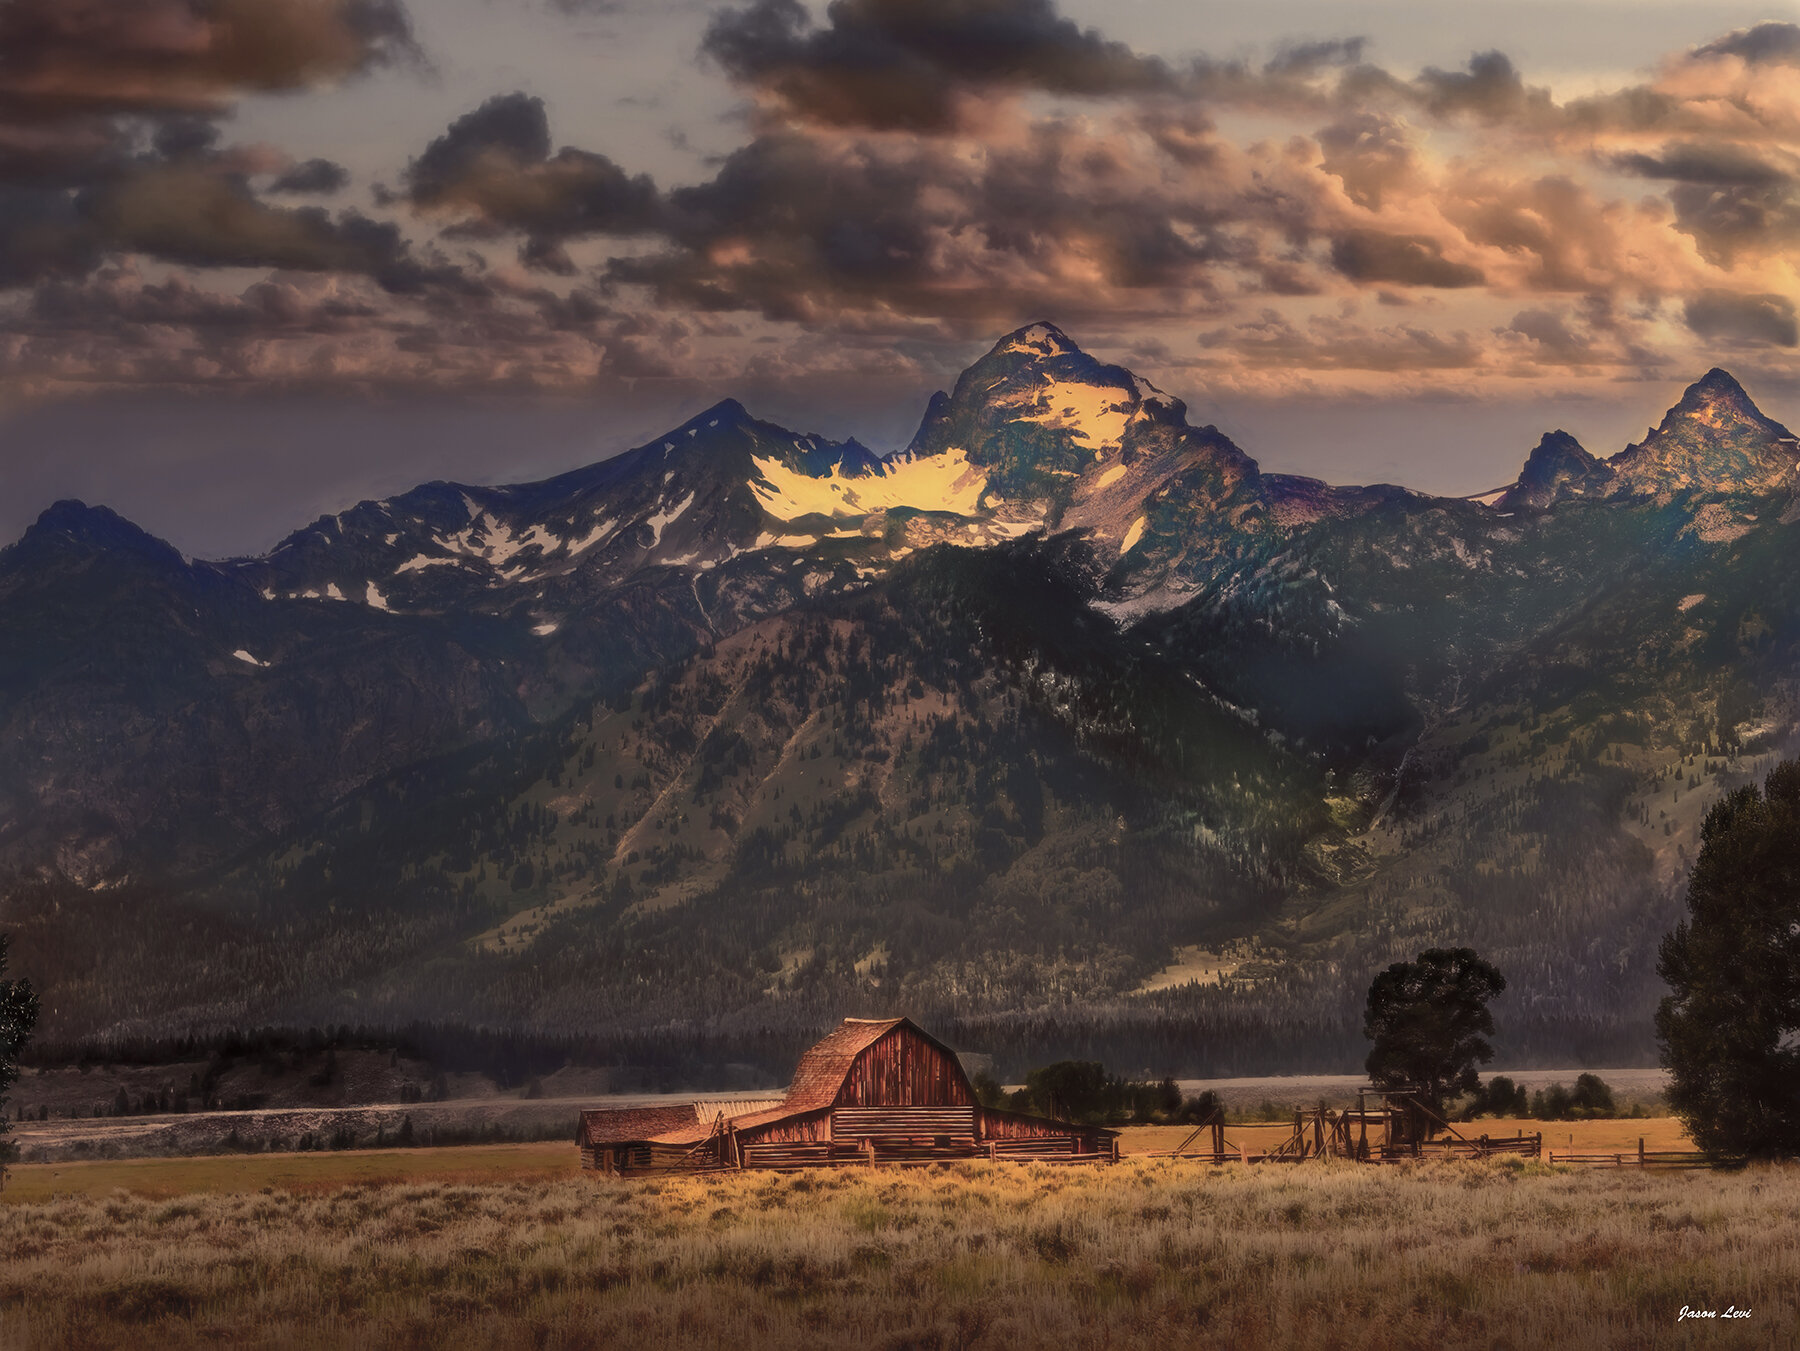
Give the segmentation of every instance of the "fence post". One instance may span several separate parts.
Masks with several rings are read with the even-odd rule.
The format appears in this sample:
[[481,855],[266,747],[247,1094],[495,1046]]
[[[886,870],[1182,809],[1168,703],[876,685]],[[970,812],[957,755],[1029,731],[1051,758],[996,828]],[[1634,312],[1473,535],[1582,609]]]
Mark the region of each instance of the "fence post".
[[1644,1137],[1640,1137],[1638,1141],[1638,1164],[1640,1168],[1645,1167],[1645,1141]]

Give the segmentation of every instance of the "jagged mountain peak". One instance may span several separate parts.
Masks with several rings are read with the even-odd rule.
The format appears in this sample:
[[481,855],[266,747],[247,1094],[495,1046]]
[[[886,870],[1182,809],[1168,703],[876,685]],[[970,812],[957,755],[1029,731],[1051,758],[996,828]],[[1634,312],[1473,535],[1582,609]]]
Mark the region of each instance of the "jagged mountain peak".
[[1053,497],[1094,462],[1129,453],[1128,441],[1144,426],[1186,427],[1185,405],[1123,366],[1101,362],[1084,351],[1052,323],[1036,322],[1007,334],[960,376],[952,393],[934,395],[908,451],[928,455],[960,450],[993,473],[992,485],[1000,495],[1017,499]]
[[1612,471],[1583,447],[1575,437],[1563,430],[1558,429],[1544,434],[1527,459],[1515,484],[1503,493],[1495,503],[1496,508],[1509,511],[1525,508],[1543,509],[1570,498],[1590,496],[1602,490],[1612,480]]
[[1541,459],[1575,457],[1590,461],[1594,458],[1573,435],[1560,428],[1544,433],[1528,459],[1528,463]]
[[135,555],[161,563],[185,566],[186,559],[172,546],[155,537],[106,506],[91,506],[77,499],[63,499],[45,509],[12,549],[22,558],[74,548],[82,552],[100,551]]
[[1714,367],[1685,390],[1681,399],[1669,410],[1659,431],[1668,431],[1675,419],[1698,420],[1716,428],[1735,422],[1753,425],[1783,436],[1790,435],[1786,428],[1763,414],[1737,379],[1722,368]]
[[1791,481],[1800,452],[1800,443],[1786,427],[1763,414],[1739,382],[1722,368],[1713,368],[1689,387],[1641,443],[1630,446],[1609,461],[1621,490],[1635,494],[1697,491],[1763,491]]
[[987,355],[992,356],[1016,353],[1025,353],[1042,358],[1072,355],[1086,355],[1059,327],[1047,321],[1038,321],[1015,330],[998,340]]

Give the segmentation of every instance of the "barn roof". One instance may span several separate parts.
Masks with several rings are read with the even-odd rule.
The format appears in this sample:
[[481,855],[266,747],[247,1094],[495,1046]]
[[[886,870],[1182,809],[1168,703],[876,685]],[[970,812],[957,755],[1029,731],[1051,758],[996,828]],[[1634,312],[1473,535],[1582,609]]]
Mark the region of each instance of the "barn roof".
[[954,1054],[908,1019],[901,1017],[881,1020],[846,1018],[839,1027],[803,1054],[782,1106],[787,1114],[830,1108],[834,1103],[858,1055],[903,1024],[954,1059]]
[[905,1017],[882,1019],[850,1018],[803,1054],[785,1097],[777,1103],[690,1103],[679,1106],[583,1111],[582,1136],[591,1145],[652,1141],[670,1144],[694,1143],[707,1137],[722,1108],[732,1129],[747,1130],[832,1108],[858,1056],[889,1033],[903,1025],[957,1063],[954,1052]]

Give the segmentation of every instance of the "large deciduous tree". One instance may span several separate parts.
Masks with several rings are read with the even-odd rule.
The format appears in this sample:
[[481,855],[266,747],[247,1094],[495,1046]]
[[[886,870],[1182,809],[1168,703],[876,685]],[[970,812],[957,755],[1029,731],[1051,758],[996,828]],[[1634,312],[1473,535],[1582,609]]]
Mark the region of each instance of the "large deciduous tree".
[[[0,980],[0,1138],[10,1130],[5,1113],[7,1091],[17,1078],[19,1056],[37,1021],[38,1000],[28,980]],[[5,975],[10,939],[0,934],[0,977]],[[4,1140],[0,1139],[0,1165],[5,1162],[11,1153]]]
[[1774,1156],[1800,1154],[1800,762],[1786,762],[1770,772],[1760,792],[1753,784],[1734,791],[1708,811],[1687,892],[1689,915],[1662,943],[1658,971],[1671,989],[1657,1012],[1656,1025],[1663,1064],[1671,1071],[1670,1103],[1700,1148],[1723,1155]]
[[1436,949],[1422,951],[1414,961],[1394,963],[1374,978],[1367,996],[1363,1031],[1374,1043],[1364,1065],[1373,1083],[1383,1087],[1417,1085],[1424,1100],[1439,1113],[1451,1094],[1475,1091],[1479,1083],[1476,1065],[1492,1059],[1493,1050],[1485,1038],[1495,1030],[1487,1002],[1505,990],[1507,982],[1497,969],[1468,948]]

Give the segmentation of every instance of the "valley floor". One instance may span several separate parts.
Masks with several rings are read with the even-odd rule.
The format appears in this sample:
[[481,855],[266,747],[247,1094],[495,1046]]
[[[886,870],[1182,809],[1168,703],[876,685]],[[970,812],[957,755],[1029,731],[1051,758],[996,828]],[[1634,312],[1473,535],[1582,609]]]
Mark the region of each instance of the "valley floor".
[[[618,1182],[576,1174],[572,1146],[546,1145],[26,1166],[16,1170],[0,1207],[0,1346],[700,1347],[1047,1348],[1120,1346],[1641,1348],[1790,1346],[1800,1323],[1800,1167],[1763,1165],[1736,1172],[1666,1173],[1558,1168],[1515,1160],[1374,1167],[1324,1163],[1247,1169],[1136,1156],[1104,1169],[950,1167]],[[1746,1320],[1679,1321],[1683,1309],[1750,1310]],[[1663,1123],[1598,1122],[1553,1130],[1640,1132]],[[1154,1149],[1164,1142],[1138,1131],[1128,1147]]]
[[[285,1152],[331,1144],[378,1148],[410,1125],[419,1143],[467,1144],[572,1139],[581,1108],[669,1105],[708,1100],[729,1101],[775,1095],[776,1089],[651,1094],[605,1093],[603,1085],[574,1097],[559,1091],[535,1099],[500,1090],[473,1075],[462,1077],[484,1093],[428,1103],[405,1103],[373,1098],[343,1106],[300,1102],[257,1109],[120,1116],[64,1115],[72,1107],[81,1112],[82,1102],[65,1091],[62,1102],[44,1094],[45,1077],[26,1077],[18,1094],[26,1119],[13,1125],[9,1138],[23,1163],[38,1164],[245,1152]],[[1177,1081],[1185,1097],[1209,1090],[1218,1094],[1233,1114],[1254,1115],[1266,1105],[1274,1116],[1323,1101],[1335,1107],[1353,1103],[1366,1075],[1313,1075]],[[1655,1111],[1668,1082],[1666,1070],[1624,1067],[1599,1071],[1613,1088],[1621,1109],[1640,1102]],[[123,1073],[134,1074],[133,1094],[168,1077],[167,1066],[110,1074],[95,1071],[88,1098],[107,1099]],[[1526,1090],[1573,1083],[1582,1070],[1501,1070]],[[1518,1125],[1483,1122],[1464,1129],[1464,1134],[1510,1134]],[[577,1071],[566,1071],[545,1081],[554,1090],[578,1089]],[[1163,1128],[1156,1148],[1169,1148],[1187,1135],[1185,1128]],[[1622,1144],[1581,1141],[1591,1149],[1635,1148],[1636,1133]],[[30,1120],[39,1102],[54,1103],[47,1121]],[[1254,1150],[1265,1133],[1256,1127],[1248,1138]],[[1686,1147],[1650,1141],[1649,1149]],[[1596,1123],[1577,1123],[1577,1133]]]

